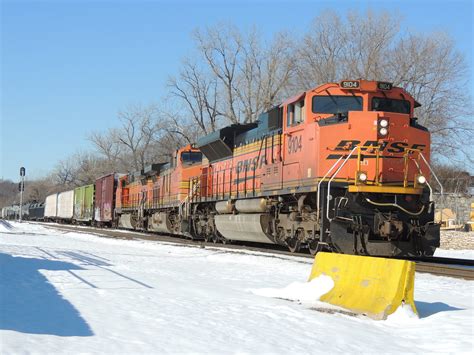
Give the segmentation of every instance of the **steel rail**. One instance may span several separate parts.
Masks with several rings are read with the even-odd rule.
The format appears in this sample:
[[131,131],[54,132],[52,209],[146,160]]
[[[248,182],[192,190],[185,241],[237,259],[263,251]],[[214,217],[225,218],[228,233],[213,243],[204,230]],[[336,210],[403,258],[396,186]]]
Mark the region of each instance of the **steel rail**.
[[431,263],[421,262],[416,262],[416,271],[422,273],[427,273],[439,276],[444,276],[451,277],[460,278],[468,280],[474,280],[474,269],[471,267],[467,267],[451,265]]

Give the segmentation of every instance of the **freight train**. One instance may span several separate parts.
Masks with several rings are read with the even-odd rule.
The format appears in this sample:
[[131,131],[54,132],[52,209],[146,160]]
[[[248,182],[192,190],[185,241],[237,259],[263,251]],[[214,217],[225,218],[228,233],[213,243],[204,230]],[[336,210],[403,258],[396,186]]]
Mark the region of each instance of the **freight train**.
[[168,162],[153,164],[139,172],[128,174],[112,174],[98,179],[95,185],[49,196],[46,200],[44,219],[94,223],[130,229],[164,233],[217,242],[241,241],[283,245],[294,251],[306,249],[313,253],[323,250],[349,254],[391,256],[433,255],[440,242],[440,227],[434,221],[434,204],[432,196],[430,157],[430,132],[414,118],[414,109],[420,106],[408,92],[389,83],[363,80],[349,80],[338,83],[329,83],[301,93],[260,115],[256,123],[230,125],[218,130],[176,151]]

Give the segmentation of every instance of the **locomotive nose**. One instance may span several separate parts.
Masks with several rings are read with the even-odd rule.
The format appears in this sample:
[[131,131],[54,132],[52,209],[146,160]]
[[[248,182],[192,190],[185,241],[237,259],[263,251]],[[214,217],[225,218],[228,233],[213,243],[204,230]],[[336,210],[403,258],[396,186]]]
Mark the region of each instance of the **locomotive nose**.
[[409,114],[389,112],[378,112],[377,123],[376,121],[377,138],[380,148],[381,158],[379,164],[381,177],[383,181],[400,182],[407,180],[414,181],[416,177],[420,173],[425,176],[428,172],[421,173],[420,169],[427,168],[417,163],[418,155],[427,149],[429,142],[429,133],[424,129],[420,129],[421,126],[415,126]]

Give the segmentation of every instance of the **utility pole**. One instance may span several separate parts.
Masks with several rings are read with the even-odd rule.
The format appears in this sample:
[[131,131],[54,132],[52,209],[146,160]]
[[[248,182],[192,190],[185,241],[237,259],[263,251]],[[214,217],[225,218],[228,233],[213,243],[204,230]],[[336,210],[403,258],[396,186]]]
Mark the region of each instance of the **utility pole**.
[[20,175],[21,179],[19,184],[20,196],[20,207],[19,220],[21,223],[22,219],[22,209],[23,199],[24,183],[25,173],[25,169],[26,168],[22,167],[20,169]]

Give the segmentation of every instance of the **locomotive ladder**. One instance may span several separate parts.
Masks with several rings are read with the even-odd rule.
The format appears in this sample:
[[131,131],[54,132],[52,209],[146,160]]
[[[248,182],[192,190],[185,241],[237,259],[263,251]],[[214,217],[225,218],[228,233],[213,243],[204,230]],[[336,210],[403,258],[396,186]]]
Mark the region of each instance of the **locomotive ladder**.
[[[195,196],[196,196],[200,186],[200,180],[198,179],[192,180],[194,179],[190,179],[190,183],[193,185],[191,189],[185,199],[180,205],[179,210],[180,215],[187,219],[190,214],[190,200],[193,200]],[[195,181],[196,183],[192,182]]]

